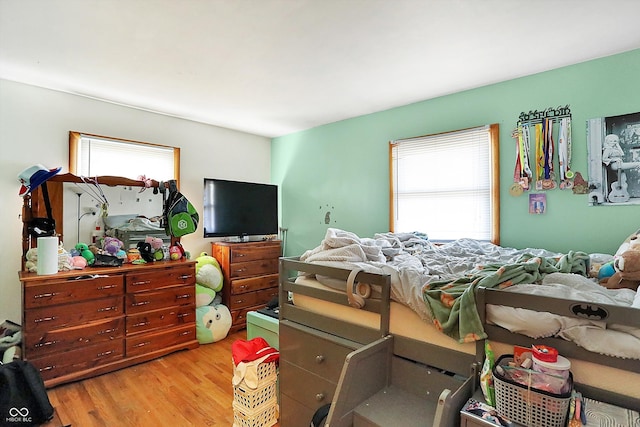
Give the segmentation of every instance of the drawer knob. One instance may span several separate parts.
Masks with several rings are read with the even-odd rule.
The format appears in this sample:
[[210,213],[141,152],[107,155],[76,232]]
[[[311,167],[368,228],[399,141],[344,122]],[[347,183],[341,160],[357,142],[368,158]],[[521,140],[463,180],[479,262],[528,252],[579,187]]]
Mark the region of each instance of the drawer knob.
[[183,280],[187,280],[192,278],[194,276],[190,274],[184,274],[179,277],[179,279]]
[[100,312],[113,311],[117,310],[117,307],[115,306],[110,306],[112,307],[107,307],[101,308],[96,311]]
[[319,364],[323,362],[324,362],[325,358],[323,355],[317,355],[315,359],[318,364]]
[[34,345],[35,348],[39,348],[41,347],[53,345],[57,343],[59,341],[53,340],[51,341],[44,342],[42,343],[38,343]]
[[97,287],[97,290],[103,290],[115,288],[118,285],[113,284],[112,285],[108,285]]
[[114,351],[112,350],[108,351],[107,351],[99,353],[97,355],[98,358],[110,355],[114,353]]
[[317,393],[315,397],[317,401],[321,401],[324,400],[324,396],[325,397],[323,393]]
[[145,305],[150,304],[150,301],[142,301],[140,302],[132,303],[131,305],[135,307],[136,306],[141,306]]

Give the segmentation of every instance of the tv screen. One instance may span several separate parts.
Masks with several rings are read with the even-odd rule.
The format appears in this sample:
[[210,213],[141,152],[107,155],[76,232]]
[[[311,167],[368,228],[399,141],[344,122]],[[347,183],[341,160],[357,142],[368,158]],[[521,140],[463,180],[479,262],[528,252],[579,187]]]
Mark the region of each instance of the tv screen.
[[278,234],[278,187],[274,185],[206,178],[204,178],[204,237],[221,237],[236,236],[241,237],[248,236]]

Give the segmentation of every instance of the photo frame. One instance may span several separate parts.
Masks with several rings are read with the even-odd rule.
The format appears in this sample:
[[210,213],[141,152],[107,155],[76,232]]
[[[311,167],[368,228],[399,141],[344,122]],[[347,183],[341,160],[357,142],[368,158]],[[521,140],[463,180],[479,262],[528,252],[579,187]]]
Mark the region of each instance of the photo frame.
[[640,112],[623,115],[590,119],[587,122],[587,142],[589,165],[589,205],[593,206],[602,205],[615,205],[640,204]]

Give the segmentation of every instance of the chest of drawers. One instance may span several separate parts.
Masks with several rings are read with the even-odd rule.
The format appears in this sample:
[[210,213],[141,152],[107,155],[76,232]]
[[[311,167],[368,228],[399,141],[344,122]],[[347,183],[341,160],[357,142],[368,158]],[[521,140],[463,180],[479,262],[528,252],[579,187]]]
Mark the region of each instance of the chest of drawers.
[[20,272],[23,294],[23,356],[39,369],[47,387],[108,372],[158,357],[182,349],[194,348],[198,346],[195,334],[195,267],[192,261],[177,261],[107,268],[95,268],[40,276],[30,273]]
[[280,363],[279,378],[280,382],[281,416],[280,421],[282,425],[308,425],[315,411],[320,407],[331,402],[333,398],[345,359],[354,349],[358,348],[359,344],[286,320],[282,320],[280,324]]
[[222,268],[224,279],[223,289],[221,293],[223,302],[230,310],[232,318],[231,332],[246,328],[246,316],[248,312],[264,307],[270,300],[278,295],[278,283],[279,258],[281,254],[281,241],[265,241],[242,243],[216,242],[212,243],[212,253]]

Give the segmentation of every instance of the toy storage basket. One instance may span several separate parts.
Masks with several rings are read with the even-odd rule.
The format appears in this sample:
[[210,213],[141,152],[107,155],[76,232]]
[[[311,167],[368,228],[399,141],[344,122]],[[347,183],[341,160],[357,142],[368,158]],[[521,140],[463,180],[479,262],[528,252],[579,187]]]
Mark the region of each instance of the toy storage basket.
[[233,403],[234,415],[234,422],[233,427],[270,427],[277,423],[278,413],[277,403],[273,401],[274,402],[255,411],[249,411],[245,408],[236,404],[235,402]]
[[255,411],[269,404],[277,401],[277,391],[275,378],[264,383],[260,383],[256,389],[251,389],[243,382],[234,387],[234,403],[238,406],[250,411]]
[[[496,409],[498,413],[522,425],[546,427],[564,427],[570,403],[571,396],[570,392],[563,395],[557,395],[527,387],[509,380],[500,378],[494,367],[493,378],[495,391]],[[504,355],[498,359],[496,365],[507,365],[509,361],[513,360],[512,356]]]

